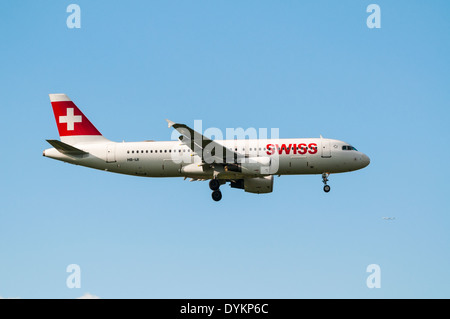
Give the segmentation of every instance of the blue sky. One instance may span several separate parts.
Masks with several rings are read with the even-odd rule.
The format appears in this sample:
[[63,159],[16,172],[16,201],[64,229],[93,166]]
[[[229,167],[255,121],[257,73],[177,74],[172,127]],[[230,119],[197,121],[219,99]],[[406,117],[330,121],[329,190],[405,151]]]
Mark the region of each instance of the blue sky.
[[[448,186],[450,69],[449,1],[376,1],[18,1],[4,1],[0,6],[0,90],[2,114],[0,125],[3,137],[0,230],[0,296],[4,298],[76,298],[88,293],[104,298],[450,298],[450,249]],[[106,137],[115,141],[169,140],[172,132],[164,118],[192,125],[195,120],[203,120],[203,128],[279,128],[281,137],[328,137],[347,141],[371,157],[371,165],[361,171],[330,176],[331,193],[324,194],[320,176],[276,176],[273,194],[257,195],[223,187],[223,201],[213,203],[207,183],[172,179],[148,179],[106,173],[42,158],[42,150],[50,146],[44,140],[58,137],[48,93],[67,93]],[[73,2],[81,7],[81,29],[68,29],[66,7]],[[381,29],[368,29],[366,7],[373,2],[381,7]],[[366,267],[375,263],[381,268],[381,288],[368,289]],[[81,269],[81,288],[68,288],[66,266],[77,263]]]

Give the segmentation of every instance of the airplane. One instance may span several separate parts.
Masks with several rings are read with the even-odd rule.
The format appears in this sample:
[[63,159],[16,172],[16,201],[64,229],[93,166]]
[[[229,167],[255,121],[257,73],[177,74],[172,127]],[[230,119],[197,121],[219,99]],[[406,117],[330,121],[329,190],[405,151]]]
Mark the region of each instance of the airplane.
[[104,137],[66,94],[49,94],[59,134],[61,140],[46,140],[53,148],[43,150],[43,156],[68,163],[116,173],[146,177],[181,177],[204,181],[209,179],[209,187],[212,191],[212,199],[219,202],[222,198],[220,186],[227,183],[233,188],[242,189],[246,192],[260,194],[273,192],[274,176],[288,175],[321,174],[324,192],[329,193],[328,178],[330,174],[348,172],[361,169],[369,165],[370,161],[369,157],[348,143],[335,139],[321,138],[254,139],[212,140],[184,124],[177,123],[167,120],[168,126],[178,131],[179,135],[178,140],[167,141],[115,142]]

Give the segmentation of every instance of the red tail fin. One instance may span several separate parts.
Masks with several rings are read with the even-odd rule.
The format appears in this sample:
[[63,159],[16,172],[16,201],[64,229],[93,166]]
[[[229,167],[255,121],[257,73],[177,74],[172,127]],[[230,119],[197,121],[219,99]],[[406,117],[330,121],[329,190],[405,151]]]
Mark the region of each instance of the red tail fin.
[[60,137],[75,136],[101,136],[101,134],[82,112],[79,109],[65,94],[49,94]]

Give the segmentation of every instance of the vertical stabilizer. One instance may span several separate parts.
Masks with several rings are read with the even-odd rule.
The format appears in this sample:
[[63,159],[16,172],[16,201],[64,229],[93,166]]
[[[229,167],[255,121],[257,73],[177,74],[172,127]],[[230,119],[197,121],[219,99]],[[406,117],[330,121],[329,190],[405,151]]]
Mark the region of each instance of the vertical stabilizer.
[[59,133],[62,142],[73,145],[80,143],[95,143],[108,141],[97,129],[81,111],[70,99],[66,94],[49,94],[50,99]]

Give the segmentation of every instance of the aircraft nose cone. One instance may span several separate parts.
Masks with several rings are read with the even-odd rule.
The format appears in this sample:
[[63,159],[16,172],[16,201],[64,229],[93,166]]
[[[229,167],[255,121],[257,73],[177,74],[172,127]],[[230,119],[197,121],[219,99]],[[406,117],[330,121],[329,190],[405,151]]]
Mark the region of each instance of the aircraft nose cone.
[[370,159],[367,155],[363,154],[361,158],[361,159],[363,166],[364,167],[368,166],[370,163]]

